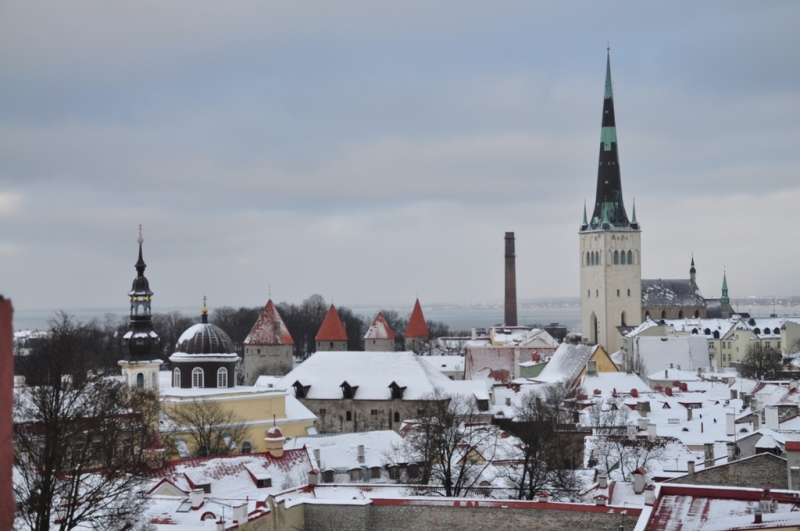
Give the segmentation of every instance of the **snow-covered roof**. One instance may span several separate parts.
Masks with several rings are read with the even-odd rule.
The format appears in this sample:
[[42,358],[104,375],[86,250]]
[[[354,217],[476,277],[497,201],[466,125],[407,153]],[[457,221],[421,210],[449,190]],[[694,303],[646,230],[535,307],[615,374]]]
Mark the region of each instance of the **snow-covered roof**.
[[463,374],[465,361],[464,356],[456,356],[422,356],[422,360],[428,363],[437,370],[443,373],[452,372],[462,372]]
[[284,388],[292,387],[298,381],[309,388],[305,398],[310,399],[342,399],[341,385],[346,381],[351,386],[358,385],[354,400],[387,400],[391,398],[390,384],[399,380],[405,383],[404,400],[415,400],[433,392],[437,388],[450,392],[462,393],[461,389],[466,389],[471,394],[474,385],[465,387],[464,381],[452,381],[437,370],[421,357],[411,352],[327,352],[321,351],[315,353],[285,376],[277,386]]
[[364,336],[365,339],[394,339],[395,337],[394,333],[381,312],[376,317]]
[[701,307],[705,306],[705,302],[699,289],[695,282],[688,279],[642,279],[641,283],[642,289],[642,308],[667,307]]
[[693,336],[670,336],[641,336],[635,339],[633,346],[633,355],[641,358],[648,374],[656,373],[673,368],[696,372],[698,368],[709,369],[710,365],[707,340],[703,337]]
[[594,376],[584,375],[581,380],[580,385],[586,394],[595,395],[595,390],[599,390],[601,396],[610,396],[614,394],[630,394],[631,390],[636,389],[638,393],[645,393],[651,391],[650,387],[639,376],[634,373],[629,374],[625,372],[599,372]]
[[[388,457],[392,449],[402,444],[402,438],[395,432],[391,430],[375,431],[321,436],[297,437],[286,442],[284,447],[300,449],[306,447],[313,457],[315,450],[319,450],[320,462],[313,465],[321,471],[330,470],[342,472],[363,467],[383,467],[390,462]],[[358,458],[358,447],[364,445],[364,462],[360,462]]]
[[331,304],[325,317],[315,338],[316,341],[347,341],[348,337],[335,308],[333,304]]
[[531,327],[521,326],[506,326],[504,327],[490,327],[488,335],[493,345],[500,346],[509,345],[520,346],[550,348],[554,349],[558,347],[558,343],[547,331]]
[[293,345],[294,342],[286,326],[272,300],[270,299],[265,306],[244,342],[245,345]]
[[599,347],[581,344],[562,343],[555,352],[547,365],[535,379],[542,382],[553,383],[564,381],[572,385],[585,367],[589,360]]

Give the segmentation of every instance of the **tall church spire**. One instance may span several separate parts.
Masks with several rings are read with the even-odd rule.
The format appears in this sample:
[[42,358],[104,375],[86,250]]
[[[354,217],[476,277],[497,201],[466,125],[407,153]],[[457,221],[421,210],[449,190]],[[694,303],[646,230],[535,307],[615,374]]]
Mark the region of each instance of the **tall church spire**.
[[624,206],[622,194],[615,121],[609,52],[607,63],[602,123],[596,198],[591,221],[592,228],[596,228],[606,219],[611,226],[617,228],[628,227],[630,224]]
[[721,303],[726,304],[724,303],[729,303],[728,288],[726,275],[726,271],[723,275],[722,294],[721,299]]

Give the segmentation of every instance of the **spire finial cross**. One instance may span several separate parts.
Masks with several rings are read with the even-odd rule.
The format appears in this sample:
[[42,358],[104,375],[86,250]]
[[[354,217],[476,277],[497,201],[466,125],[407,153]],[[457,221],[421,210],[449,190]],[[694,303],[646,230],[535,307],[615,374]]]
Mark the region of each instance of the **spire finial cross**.
[[139,232],[138,243],[141,244],[143,243],[142,232],[142,224],[139,224]]
[[204,294],[203,299],[203,304],[202,313],[205,314],[208,312],[207,305],[207,298]]

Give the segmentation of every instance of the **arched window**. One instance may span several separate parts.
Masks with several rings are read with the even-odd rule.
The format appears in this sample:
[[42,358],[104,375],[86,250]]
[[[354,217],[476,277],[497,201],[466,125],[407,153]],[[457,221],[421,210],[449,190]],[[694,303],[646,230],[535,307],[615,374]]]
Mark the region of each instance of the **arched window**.
[[665,319],[666,317],[666,311],[664,310],[662,310],[661,315],[661,319]]
[[627,296],[629,297],[631,296],[631,292],[630,289],[627,289]]
[[136,377],[136,385],[139,389],[144,387],[144,377],[143,373],[138,373]]
[[627,251],[627,262],[628,264],[632,264],[633,263],[632,261],[633,255],[631,250]]
[[180,370],[179,368],[175,368],[173,372],[173,387],[180,387],[181,385],[181,377]]
[[241,453],[244,454],[248,454],[252,452],[252,443],[249,441],[244,441],[241,446]]
[[624,312],[622,312],[621,317],[621,326],[626,326],[626,313]]
[[223,367],[218,369],[217,374],[217,388],[224,388],[228,387],[228,373],[226,368]]
[[624,250],[620,252],[620,262],[622,265],[626,264],[626,254]]
[[650,319],[650,313],[651,312],[647,311],[645,313],[645,320]]
[[400,414],[399,412],[395,412],[394,415],[394,422],[400,422]]
[[695,318],[699,318],[700,317],[700,313],[699,310],[695,310],[694,316]]
[[204,371],[200,368],[194,368],[192,371],[192,387],[200,388],[204,387]]
[[158,374],[154,372],[154,373],[151,374],[151,386],[154,390],[158,388]]
[[591,253],[587,252],[585,254],[585,265],[590,265],[590,254]]
[[590,290],[587,290],[587,298],[590,298],[591,296]]
[[678,317],[680,319],[684,317],[683,310],[679,310]]
[[619,264],[619,253],[616,249],[614,252],[614,264],[617,265]]
[[347,411],[346,414],[346,420],[348,421],[352,421],[352,415],[351,411]]
[[599,251],[597,251],[596,253],[595,251],[596,259],[596,263],[599,265],[601,262],[601,255]]
[[617,297],[620,297],[620,291],[621,290],[617,289]]

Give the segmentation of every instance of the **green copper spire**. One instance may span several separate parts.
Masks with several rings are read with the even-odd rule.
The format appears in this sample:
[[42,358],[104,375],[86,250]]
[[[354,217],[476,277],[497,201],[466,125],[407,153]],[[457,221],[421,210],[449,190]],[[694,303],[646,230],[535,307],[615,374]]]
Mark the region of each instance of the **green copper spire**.
[[607,58],[607,62],[602,122],[596,197],[592,216],[590,222],[593,229],[602,223],[605,228],[628,228],[630,224],[623,202],[618,152],[618,146],[615,121],[613,95],[610,66],[610,52]]
[[582,227],[584,227],[584,228],[588,226],[586,208],[586,204],[584,201],[583,218]]
[[725,271],[723,277],[722,292],[722,296],[720,300],[721,303],[725,304],[729,303],[728,290],[726,274]]
[[632,216],[631,225],[633,226],[637,226],[638,224],[636,217],[635,202],[635,198],[633,202]]

